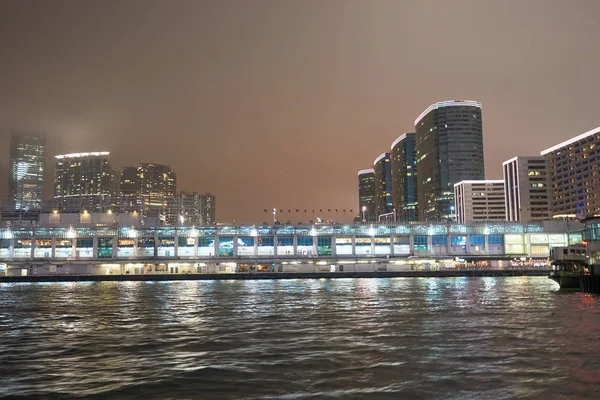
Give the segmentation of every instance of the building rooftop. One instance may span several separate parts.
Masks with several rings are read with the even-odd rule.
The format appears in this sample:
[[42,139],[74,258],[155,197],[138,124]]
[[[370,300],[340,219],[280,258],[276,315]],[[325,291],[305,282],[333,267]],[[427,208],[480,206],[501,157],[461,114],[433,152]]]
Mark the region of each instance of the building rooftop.
[[431,111],[439,108],[457,106],[469,106],[474,107],[481,108],[481,103],[476,101],[468,100],[449,100],[435,103],[431,105],[421,113],[414,123],[415,127],[417,126],[421,119],[427,115]]
[[107,156],[111,153],[109,152],[88,152],[84,153],[74,153],[62,155],[56,155],[55,157],[56,159],[73,158],[89,157],[98,156]]
[[547,149],[542,151],[541,154],[542,156],[566,146],[586,138],[595,134],[600,133],[600,127],[598,127],[591,130],[567,140]]

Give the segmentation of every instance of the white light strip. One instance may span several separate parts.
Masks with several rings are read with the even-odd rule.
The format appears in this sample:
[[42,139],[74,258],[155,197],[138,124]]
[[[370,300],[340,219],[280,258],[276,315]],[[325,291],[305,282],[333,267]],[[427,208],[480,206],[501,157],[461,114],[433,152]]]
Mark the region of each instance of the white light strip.
[[518,156],[516,156],[508,160],[503,162],[503,166],[511,163],[517,161],[520,157]]
[[481,103],[476,101],[468,100],[449,100],[446,101],[435,103],[430,106],[424,111],[421,113],[414,123],[415,127],[417,126],[421,119],[427,115],[431,111],[442,107],[459,106],[469,106],[474,107],[481,108]]
[[406,139],[407,135],[412,135],[415,133],[404,133],[399,137],[392,143],[391,147],[392,151],[396,145],[402,141]]
[[541,154],[542,156],[546,154],[557,150],[570,144],[574,143],[590,136],[597,133],[600,133],[600,126],[589,131],[565,141],[547,149],[542,151]]
[[373,173],[374,175],[374,169],[366,169],[362,170],[359,170],[358,173],[359,176],[365,174]]
[[455,187],[466,184],[497,184],[501,183],[504,184],[504,180],[464,180],[454,184],[454,188]]
[[375,159],[374,164],[375,166],[381,159],[385,158],[386,154],[389,154],[387,153],[383,153]]
[[56,155],[55,157],[56,159],[73,158],[77,158],[95,156],[107,156],[111,153],[109,152],[93,152],[89,153],[74,153],[62,155]]

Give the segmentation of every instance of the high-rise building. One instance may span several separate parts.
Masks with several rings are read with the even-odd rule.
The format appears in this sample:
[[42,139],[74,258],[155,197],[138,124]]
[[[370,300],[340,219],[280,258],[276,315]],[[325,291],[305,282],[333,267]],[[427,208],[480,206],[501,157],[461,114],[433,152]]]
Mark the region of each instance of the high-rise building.
[[393,207],[396,213],[396,217],[398,221],[415,221],[418,219],[417,200],[417,184],[415,150],[415,133],[405,133],[394,141],[391,148],[392,199]]
[[56,162],[54,177],[54,199],[59,208],[84,209],[101,209],[111,206],[114,193],[112,193],[112,172],[109,159],[110,152],[94,152],[92,153],[77,153],[55,156]]
[[139,201],[146,215],[151,216],[159,216],[165,220],[165,222],[172,224],[177,217],[176,208],[176,175],[169,166],[147,163],[142,163],[138,168],[139,194]]
[[131,211],[137,209],[138,205],[140,187],[140,183],[138,177],[138,167],[124,167],[120,175],[119,194],[119,205],[122,210]]
[[511,221],[527,222],[534,220],[543,220],[551,218],[550,212],[549,177],[545,158],[540,156],[515,157],[503,163],[503,174],[506,203],[506,220]]
[[10,151],[9,182],[8,189],[10,208],[14,210],[40,209],[42,205],[44,190],[45,145],[45,140],[42,136],[30,134],[13,134],[11,138]]
[[453,220],[454,216],[454,184],[464,180],[481,180],[485,179],[482,125],[481,103],[474,101],[444,101],[432,105],[422,112],[415,121],[417,181],[419,219],[425,221]]
[[201,205],[202,223],[205,225],[214,225],[216,222],[216,198],[214,194],[210,193],[204,193],[201,197]]
[[391,170],[390,153],[384,153],[377,157],[374,162],[375,182],[375,207],[376,217],[385,214],[391,213],[393,209],[392,194],[392,181]]
[[500,220],[505,220],[505,205],[504,180],[481,180],[479,181],[463,181],[459,182],[454,185],[454,193],[456,217],[456,221],[463,224],[475,221]]
[[203,225],[202,210],[202,195],[198,192],[189,192],[183,191],[179,193],[179,206],[180,218],[179,222],[183,225]]
[[543,151],[541,153],[547,160],[551,184],[550,192],[552,213],[553,217],[570,216],[582,217],[600,213],[600,127],[591,130]]
[[370,221],[375,221],[375,174],[374,169],[366,169],[358,171],[358,184],[359,206],[359,211],[361,220]]

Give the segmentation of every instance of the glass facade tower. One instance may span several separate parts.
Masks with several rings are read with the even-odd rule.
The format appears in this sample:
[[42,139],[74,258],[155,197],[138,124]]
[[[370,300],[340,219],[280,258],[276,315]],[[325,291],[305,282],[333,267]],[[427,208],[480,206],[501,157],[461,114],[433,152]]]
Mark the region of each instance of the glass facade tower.
[[390,153],[384,153],[377,157],[374,162],[375,184],[375,208],[376,216],[383,214],[391,213],[393,209],[392,194],[392,179],[391,170]]
[[485,180],[482,123],[481,103],[473,101],[446,101],[434,104],[427,108],[415,121],[417,181],[419,219],[423,221],[446,221],[455,219],[454,200],[454,184],[464,180]]
[[[359,204],[359,213],[361,220],[370,221],[375,221],[375,174],[374,169],[366,169],[358,171],[358,182]],[[363,215],[363,207],[364,209],[364,218]]]
[[415,146],[415,133],[405,133],[393,142],[391,149],[392,200],[398,221],[416,221],[418,218],[416,162],[415,155],[416,151]]
[[44,190],[45,143],[45,139],[42,136],[29,134],[15,134],[11,136],[10,153],[9,180],[8,186],[9,202],[9,207],[14,210],[19,210],[40,209],[42,205]]

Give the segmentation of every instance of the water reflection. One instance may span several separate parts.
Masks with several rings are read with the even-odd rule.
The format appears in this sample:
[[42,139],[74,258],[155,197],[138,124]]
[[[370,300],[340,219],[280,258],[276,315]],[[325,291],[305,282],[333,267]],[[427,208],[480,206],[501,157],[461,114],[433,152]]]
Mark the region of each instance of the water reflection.
[[410,278],[267,281],[152,282],[44,284],[0,284],[0,365],[4,371],[0,395],[48,398],[71,398],[75,396],[102,398],[304,398],[308,397],[389,398],[469,398],[484,399],[585,397],[600,385],[600,316],[598,296],[559,292],[549,278],[507,278],[414,279]]

